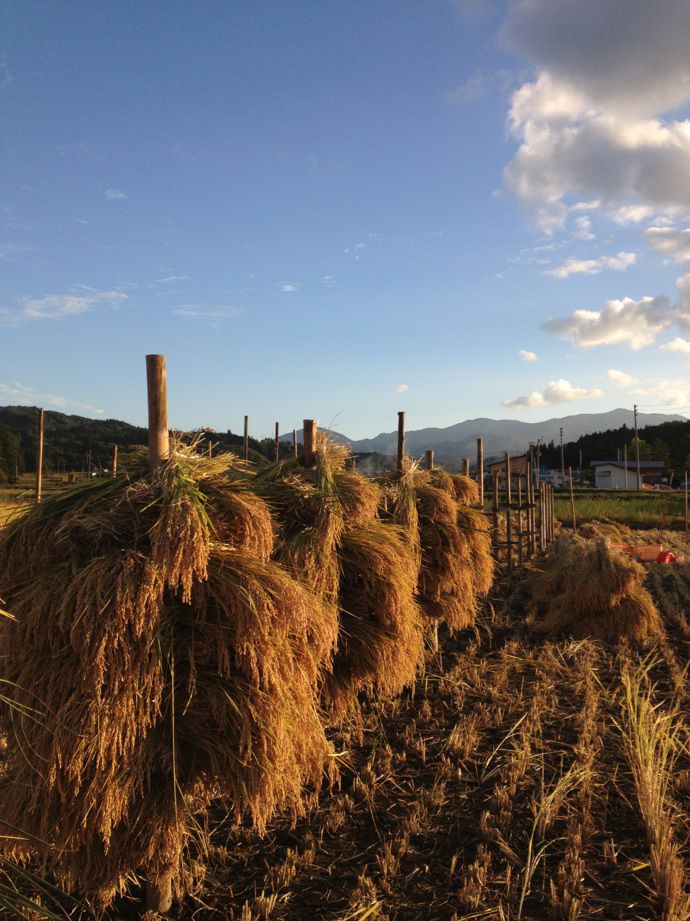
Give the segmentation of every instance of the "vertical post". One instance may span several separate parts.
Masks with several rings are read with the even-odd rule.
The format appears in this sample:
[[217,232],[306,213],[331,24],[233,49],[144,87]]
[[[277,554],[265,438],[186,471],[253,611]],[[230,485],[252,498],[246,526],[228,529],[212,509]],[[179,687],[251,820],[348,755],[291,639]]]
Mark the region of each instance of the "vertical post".
[[527,511],[528,533],[528,556],[531,558],[535,553],[535,525],[534,492],[534,486],[532,478],[532,463],[529,459],[527,465],[526,487],[527,493]]
[[397,471],[402,472],[404,464],[405,450],[405,412],[399,410],[398,415],[398,430],[397,453]]
[[469,478],[470,472],[470,459],[466,456],[463,460],[463,475]]
[[303,424],[304,462],[306,467],[310,468],[314,466],[315,461],[316,443],[317,424],[315,420],[311,419],[304,419]]
[[112,474],[113,478],[117,478],[118,456],[118,444],[113,445],[112,464]]
[[565,485],[565,477],[564,454],[563,437],[564,431],[563,427],[560,427],[560,446],[561,464],[562,486],[563,488]]
[[555,537],[555,489],[553,484],[549,484],[549,542],[552,543]]
[[244,439],[243,452],[244,460],[248,462],[249,456],[249,438],[248,419],[248,415],[244,415]]
[[298,447],[297,434],[297,430],[293,429],[293,456],[296,458],[298,455]]
[[512,512],[511,507],[512,499],[511,482],[512,476],[511,472],[510,455],[506,451],[505,458],[506,494],[506,526],[507,560],[508,570],[512,572]]
[[636,465],[637,475],[637,491],[641,490],[642,486],[639,451],[639,442],[637,418],[637,403],[634,406],[634,420],[635,442]]
[[280,445],[279,438],[279,424],[277,421],[275,424],[275,434],[274,455],[274,459],[276,463],[279,459],[279,449]]
[[518,566],[521,570],[524,566],[523,539],[523,511],[522,507],[523,503],[522,474],[518,472],[518,479],[517,483],[518,495],[517,526],[518,554]]
[[36,479],[35,494],[36,502],[40,504],[42,497],[42,477],[43,455],[44,431],[44,409],[39,407],[38,414],[38,438],[37,449],[36,472]]
[[169,441],[166,360],[165,355],[146,355],[148,401],[148,445],[149,467],[152,472],[159,466],[169,457]]
[[426,451],[426,469],[431,471],[434,467],[434,451],[435,450],[431,449]]
[[492,519],[493,541],[496,560],[498,560],[499,552],[499,472],[495,468],[492,472]]
[[568,467],[568,472],[570,483],[570,495],[572,518],[572,527],[574,533],[577,529],[576,521],[575,508],[574,495],[572,475],[572,468]]
[[624,446],[624,486],[627,491],[628,488],[628,468],[627,447],[626,443]]
[[687,536],[688,530],[688,471],[686,467],[684,474],[684,512],[685,532]]
[[544,482],[539,481],[538,485],[539,495],[539,548],[540,552],[544,551],[546,546],[545,531],[545,517]]
[[482,510],[484,507],[484,457],[483,440],[481,437],[477,439],[477,480],[479,492],[479,506]]

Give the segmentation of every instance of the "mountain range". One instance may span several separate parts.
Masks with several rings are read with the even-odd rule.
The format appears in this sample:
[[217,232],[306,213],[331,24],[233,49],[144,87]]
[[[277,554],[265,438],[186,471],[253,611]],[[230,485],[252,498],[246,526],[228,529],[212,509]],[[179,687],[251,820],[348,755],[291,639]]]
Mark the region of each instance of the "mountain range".
[[[565,443],[574,441],[582,436],[627,426],[632,430],[634,425],[633,410],[621,408],[603,413],[586,413],[553,418],[540,422],[525,422],[521,420],[480,418],[468,420],[443,428],[425,428],[406,431],[406,450],[413,455],[422,455],[425,450],[433,449],[438,463],[458,463],[459,458],[467,456],[473,459],[476,455],[476,440],[483,437],[485,455],[489,457],[507,451],[513,454],[525,452],[531,442],[559,443],[561,426]],[[397,450],[397,429],[368,439],[351,440],[341,433],[329,432],[334,440],[349,444],[355,453],[395,454]],[[638,413],[638,428],[675,421],[687,421],[683,415],[654,413]]]

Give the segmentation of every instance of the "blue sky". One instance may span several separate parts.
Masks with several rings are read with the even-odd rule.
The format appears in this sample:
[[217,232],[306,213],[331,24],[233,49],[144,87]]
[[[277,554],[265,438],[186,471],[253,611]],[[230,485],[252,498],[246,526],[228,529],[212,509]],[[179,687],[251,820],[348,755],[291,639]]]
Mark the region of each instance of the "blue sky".
[[30,1],[4,5],[0,25],[1,189],[0,196],[0,403],[31,403],[75,413],[145,422],[145,353],[168,355],[171,421],[174,426],[240,430],[246,412],[255,435],[269,434],[276,419],[286,431],[312,415],[355,438],[395,428],[397,409],[407,410],[409,427],[442,426],[475,416],[539,419],[637,404],[654,411],[690,410],[690,66],[685,45],[690,29],[690,5],[680,0],[651,5],[645,0],[566,0],[367,2],[78,3]]

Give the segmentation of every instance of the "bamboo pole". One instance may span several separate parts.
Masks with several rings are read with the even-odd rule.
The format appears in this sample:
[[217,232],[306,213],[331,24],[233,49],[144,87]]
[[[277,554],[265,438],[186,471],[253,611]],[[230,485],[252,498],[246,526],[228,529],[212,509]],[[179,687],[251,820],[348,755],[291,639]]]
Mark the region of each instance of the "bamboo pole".
[[511,507],[512,499],[512,485],[511,481],[512,477],[511,469],[510,456],[506,451],[505,458],[506,494],[506,540],[507,560],[508,570],[512,572],[512,511]]
[[494,469],[492,472],[492,527],[494,550],[496,559],[498,560],[499,552],[499,477],[498,470]]
[[317,422],[312,419],[304,419],[303,424],[304,462],[306,467],[310,468],[314,466],[315,461]]
[[577,529],[575,507],[574,494],[572,472],[572,467],[568,468],[569,483],[570,495],[572,518],[572,527],[574,533]]
[[405,412],[399,410],[398,415],[398,431],[397,454],[397,471],[403,472],[405,452]]
[[296,458],[298,455],[298,449],[297,430],[293,429],[293,456]]
[[279,459],[279,449],[280,445],[279,438],[279,424],[277,421],[275,424],[275,434],[274,455],[274,459],[276,463]]
[[42,499],[43,449],[44,443],[44,409],[39,407],[38,414],[38,433],[37,450],[35,494],[36,502],[40,503]]
[[539,492],[539,551],[544,552],[546,544],[545,517],[545,484],[540,480],[538,484]]
[[117,478],[118,458],[118,444],[113,445],[112,464],[112,474],[113,478]]
[[152,471],[162,464],[169,456],[169,441],[166,361],[165,355],[152,355],[146,355],[148,402],[148,448],[149,466]]
[[532,476],[532,467],[531,460],[528,460],[526,471],[526,491],[527,513],[527,550],[528,558],[531,558],[535,552],[535,537],[534,528],[535,524],[534,509],[534,496]]
[[248,419],[248,415],[244,415],[244,433],[243,456],[245,461],[248,461],[249,457],[249,436]]
[[430,449],[426,451],[426,469],[431,471],[434,467],[434,450]]
[[469,478],[470,472],[470,460],[467,456],[463,460],[463,474]]
[[518,566],[521,570],[524,566],[523,535],[523,507],[522,473],[518,473],[517,490],[518,505],[517,516],[517,529],[518,551]]
[[484,507],[484,455],[483,440],[481,437],[477,439],[477,480],[479,491],[479,506],[482,510]]

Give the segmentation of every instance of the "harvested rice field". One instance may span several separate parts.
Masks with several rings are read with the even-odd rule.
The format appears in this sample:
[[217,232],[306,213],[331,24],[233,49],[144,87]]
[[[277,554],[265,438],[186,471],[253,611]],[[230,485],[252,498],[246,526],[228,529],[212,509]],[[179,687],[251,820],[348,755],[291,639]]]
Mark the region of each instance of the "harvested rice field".
[[[653,535],[604,521],[585,525],[577,536],[561,528],[550,548],[511,576],[491,562],[489,519],[476,509],[476,486],[466,478],[407,466],[401,474],[375,483],[351,470],[345,451],[323,442],[312,469],[296,460],[252,472],[230,454],[210,459],[180,442],[156,473],[86,486],[46,501],[0,531],[2,603],[11,617],[1,619],[3,768],[0,777],[0,820],[6,826],[0,900],[8,916],[251,921],[255,919],[513,919],[681,921],[690,918],[689,880],[690,702],[686,679],[690,648],[690,548],[678,532]],[[641,564],[625,550],[653,539],[675,552],[677,565]]]

